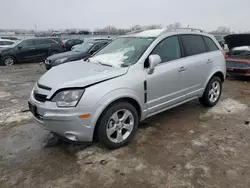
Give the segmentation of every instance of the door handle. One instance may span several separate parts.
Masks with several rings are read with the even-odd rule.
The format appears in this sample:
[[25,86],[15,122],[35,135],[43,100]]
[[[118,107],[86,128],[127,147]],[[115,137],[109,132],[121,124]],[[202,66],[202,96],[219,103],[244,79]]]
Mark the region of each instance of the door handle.
[[30,50],[35,50],[35,48],[30,48]]
[[179,69],[179,72],[183,72],[186,71],[186,68],[182,67]]
[[210,60],[209,58],[206,62],[207,64],[211,64],[212,62],[211,58]]

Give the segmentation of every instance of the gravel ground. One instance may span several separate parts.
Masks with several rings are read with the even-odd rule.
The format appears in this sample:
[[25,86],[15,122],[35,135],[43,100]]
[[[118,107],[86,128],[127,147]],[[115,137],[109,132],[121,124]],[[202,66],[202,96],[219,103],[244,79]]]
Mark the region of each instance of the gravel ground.
[[250,126],[249,122],[250,112],[250,80],[227,80],[224,85],[224,89],[221,100],[216,107],[209,109],[204,108],[194,101],[157,115],[141,123],[135,139],[129,146],[117,150],[111,151],[102,148],[96,143],[89,145],[75,145],[62,142],[54,142],[49,133],[30,121],[30,113],[21,111],[27,109],[27,101],[30,92],[35,82],[45,71],[44,67],[37,64],[26,64],[12,67],[0,67],[0,187],[22,187],[26,188],[33,187],[40,188],[61,187],[84,187],[93,188],[102,187],[129,188],[146,187],[159,188],[164,187],[168,188],[193,187],[225,188],[232,187],[238,188],[243,187],[250,187]]

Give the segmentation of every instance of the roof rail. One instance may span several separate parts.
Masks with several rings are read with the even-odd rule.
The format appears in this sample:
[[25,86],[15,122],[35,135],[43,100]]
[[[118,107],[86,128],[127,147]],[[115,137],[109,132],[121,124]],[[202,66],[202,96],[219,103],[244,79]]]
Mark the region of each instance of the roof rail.
[[203,30],[195,28],[173,28],[173,30],[185,30],[194,31],[198,31],[202,33],[205,32]]
[[145,31],[147,29],[139,29],[141,30],[137,30],[131,31],[125,34],[127,35],[139,33]]

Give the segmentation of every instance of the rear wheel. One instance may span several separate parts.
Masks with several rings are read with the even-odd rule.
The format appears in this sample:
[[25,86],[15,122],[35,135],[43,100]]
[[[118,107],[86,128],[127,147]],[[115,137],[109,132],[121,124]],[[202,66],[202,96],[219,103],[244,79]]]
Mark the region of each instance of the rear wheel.
[[10,66],[16,63],[16,61],[14,57],[10,56],[7,56],[3,58],[2,65],[9,66]]
[[220,78],[215,76],[211,78],[211,79],[207,85],[202,97],[199,99],[200,103],[207,107],[211,107],[215,106],[218,102],[220,98],[222,90],[222,82]]
[[113,104],[106,109],[98,121],[97,128],[97,136],[101,144],[106,147],[110,149],[114,149],[119,148],[128,144],[133,138],[136,132],[138,126],[139,120],[138,114],[135,108],[132,104],[125,102],[119,102]]

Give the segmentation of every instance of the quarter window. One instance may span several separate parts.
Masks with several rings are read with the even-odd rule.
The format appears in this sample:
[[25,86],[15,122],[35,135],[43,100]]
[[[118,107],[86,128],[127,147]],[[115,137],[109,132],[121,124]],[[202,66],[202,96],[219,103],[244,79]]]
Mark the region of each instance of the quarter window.
[[185,56],[190,56],[199,54],[204,53],[206,52],[206,48],[203,38],[199,35],[181,35],[182,42],[185,50]]
[[211,38],[207,37],[203,36],[205,37],[203,37],[207,47],[207,51],[210,51],[208,52],[213,51],[214,51],[218,50],[218,48],[216,44],[215,44]]
[[176,36],[171,36],[173,37],[169,37],[160,42],[152,52],[151,54],[156,54],[160,56],[162,61],[162,63],[170,61],[181,58],[181,52],[178,37]]

